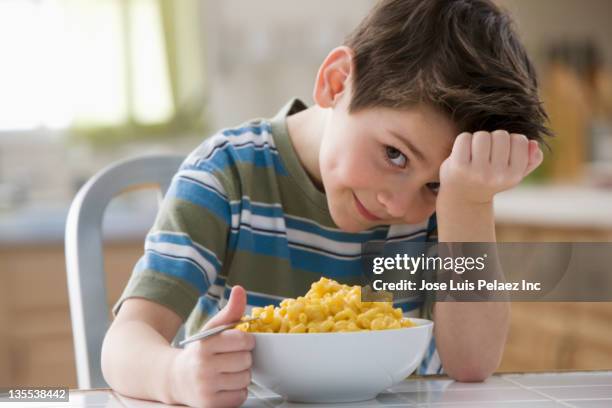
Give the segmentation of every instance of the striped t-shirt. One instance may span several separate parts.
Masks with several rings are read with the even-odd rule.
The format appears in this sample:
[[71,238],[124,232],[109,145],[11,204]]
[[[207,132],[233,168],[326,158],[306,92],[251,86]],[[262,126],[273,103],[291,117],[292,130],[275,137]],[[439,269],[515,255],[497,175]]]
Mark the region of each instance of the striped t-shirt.
[[[144,254],[136,265],[124,293],[114,309],[116,314],[123,300],[132,297],[142,297],[170,308],[185,320],[186,336],[199,331],[205,322],[225,304],[233,285],[241,285],[246,289],[248,308],[271,304],[278,305],[283,298],[305,295],[312,283],[325,276],[346,284],[358,284],[363,277],[362,244],[367,242],[428,241],[435,240],[435,217],[417,225],[380,226],[354,234],[340,230],[332,220],[324,193],[318,190],[300,163],[287,131],[286,116],[307,108],[300,100],[294,98],[272,119],[252,120],[238,127],[222,130],[206,140],[188,156],[176,173],[162,203],[154,225],[146,237]],[[397,302],[395,306],[402,308],[406,316],[431,318],[431,305],[422,295]],[[433,339],[418,374],[440,373],[440,364]]]

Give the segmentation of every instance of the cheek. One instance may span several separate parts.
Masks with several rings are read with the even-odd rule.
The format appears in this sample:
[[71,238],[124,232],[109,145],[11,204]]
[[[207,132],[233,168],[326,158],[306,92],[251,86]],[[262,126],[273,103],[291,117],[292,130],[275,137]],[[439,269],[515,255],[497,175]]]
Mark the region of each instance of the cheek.
[[411,209],[407,212],[407,216],[402,221],[408,224],[413,224],[422,222],[426,220],[434,213],[435,209],[435,201],[425,200],[415,200]]
[[375,159],[371,153],[365,153],[361,149],[343,147],[338,149],[322,151],[320,159],[321,174],[326,184],[340,186],[340,185],[353,188],[372,188],[373,184],[380,183],[382,177],[380,169],[375,166]]
[[428,219],[433,213],[433,211],[420,211],[418,212],[416,211],[403,220],[402,219],[403,223],[410,224],[415,224],[423,222]]

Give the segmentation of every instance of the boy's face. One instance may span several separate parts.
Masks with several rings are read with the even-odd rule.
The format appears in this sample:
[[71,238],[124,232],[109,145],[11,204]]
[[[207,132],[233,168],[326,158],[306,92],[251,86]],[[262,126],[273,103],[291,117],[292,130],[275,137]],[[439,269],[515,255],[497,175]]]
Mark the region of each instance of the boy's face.
[[332,218],[341,229],[352,232],[362,231],[378,225],[411,224],[424,221],[434,213],[439,179],[439,169],[442,163],[450,154],[454,140],[458,133],[455,125],[447,116],[426,105],[421,105],[405,110],[398,110],[386,108],[369,108],[353,114],[348,113],[349,92],[345,92],[331,111],[326,124],[321,143],[319,161],[322,182],[325,189]]

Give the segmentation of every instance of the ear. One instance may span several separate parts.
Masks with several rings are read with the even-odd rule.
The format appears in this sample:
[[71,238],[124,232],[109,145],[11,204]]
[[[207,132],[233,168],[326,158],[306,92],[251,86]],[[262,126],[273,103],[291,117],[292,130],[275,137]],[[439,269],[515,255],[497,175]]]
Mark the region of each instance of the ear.
[[325,108],[334,107],[346,89],[350,89],[351,74],[353,67],[353,52],[348,46],[341,46],[332,50],[325,59],[321,65],[317,74],[313,95],[313,99],[320,107]]

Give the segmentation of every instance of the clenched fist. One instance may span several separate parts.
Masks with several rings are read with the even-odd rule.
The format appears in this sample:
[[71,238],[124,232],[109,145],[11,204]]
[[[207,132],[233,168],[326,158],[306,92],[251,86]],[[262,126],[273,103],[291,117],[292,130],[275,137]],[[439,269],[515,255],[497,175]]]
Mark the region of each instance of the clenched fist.
[[509,189],[519,184],[522,179],[541,164],[543,155],[536,141],[527,139],[523,134],[510,134],[504,130],[497,130],[493,132],[479,131],[472,134],[467,132],[461,133],[455,140],[451,154],[442,164],[440,170],[440,189],[438,201],[480,204],[491,202],[496,193]]
[[[233,407],[242,405],[247,398],[248,392],[247,388],[251,379],[251,367],[252,361],[251,352],[255,344],[255,340],[252,334],[233,329],[222,332],[215,336],[187,345],[174,361],[172,373],[172,391],[175,401],[194,407]],[[207,329],[238,320],[243,316],[246,305],[246,294],[243,288],[239,286],[234,286],[227,305],[203,327]]]

